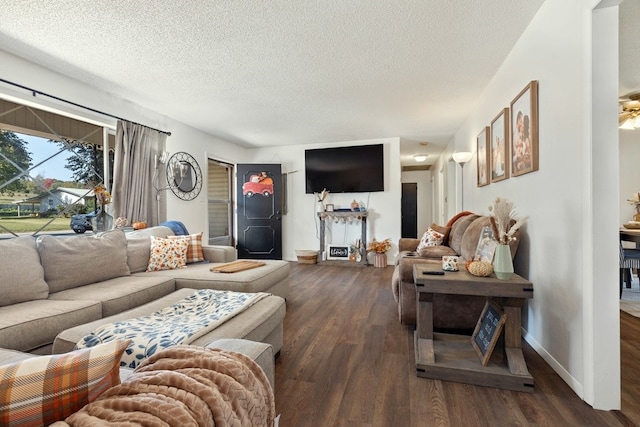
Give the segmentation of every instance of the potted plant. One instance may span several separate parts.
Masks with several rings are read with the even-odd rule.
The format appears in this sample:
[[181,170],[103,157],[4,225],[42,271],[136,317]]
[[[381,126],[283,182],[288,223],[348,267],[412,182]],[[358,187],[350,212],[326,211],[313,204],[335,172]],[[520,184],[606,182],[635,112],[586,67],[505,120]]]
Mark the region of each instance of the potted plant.
[[373,240],[368,244],[367,248],[367,252],[374,252],[374,266],[381,268],[387,266],[387,260],[386,253],[391,247],[391,240],[388,238],[382,241],[377,241],[374,237]]

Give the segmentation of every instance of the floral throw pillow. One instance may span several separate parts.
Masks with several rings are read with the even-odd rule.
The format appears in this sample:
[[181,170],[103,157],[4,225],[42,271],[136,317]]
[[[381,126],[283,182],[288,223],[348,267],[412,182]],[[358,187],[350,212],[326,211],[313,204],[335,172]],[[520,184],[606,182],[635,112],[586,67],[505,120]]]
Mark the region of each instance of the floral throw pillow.
[[198,232],[200,233],[183,236],[184,235],[174,236],[168,236],[169,239],[183,239],[188,240],[189,244],[186,257],[186,264],[204,261],[203,247],[202,240],[203,232]]
[[432,246],[437,246],[442,244],[444,239],[444,234],[436,231],[430,227],[423,235],[417,248],[416,251],[419,252],[424,248]]
[[186,256],[189,243],[188,239],[174,239],[162,238],[151,236],[151,246],[149,263],[146,271],[153,271],[170,270],[180,268],[186,268]]

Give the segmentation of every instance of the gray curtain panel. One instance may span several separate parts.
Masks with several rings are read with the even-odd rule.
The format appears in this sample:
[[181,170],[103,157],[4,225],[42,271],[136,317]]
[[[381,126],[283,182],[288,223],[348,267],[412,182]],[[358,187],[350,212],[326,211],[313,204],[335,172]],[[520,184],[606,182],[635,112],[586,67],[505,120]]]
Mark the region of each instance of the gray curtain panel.
[[144,221],[150,226],[156,225],[166,219],[166,206],[164,198],[160,193],[160,200],[157,200],[158,193],[152,183],[156,166],[155,159],[165,149],[166,135],[141,125],[118,120],[116,132],[114,167],[114,180],[112,188],[112,215],[116,218],[125,216],[130,222]]

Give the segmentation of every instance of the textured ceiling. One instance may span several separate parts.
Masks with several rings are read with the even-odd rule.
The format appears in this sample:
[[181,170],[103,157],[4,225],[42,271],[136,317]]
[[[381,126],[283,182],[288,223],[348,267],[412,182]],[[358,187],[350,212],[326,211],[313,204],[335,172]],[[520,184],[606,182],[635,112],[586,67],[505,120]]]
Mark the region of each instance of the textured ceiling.
[[[248,147],[330,142],[399,136],[408,140],[402,152],[438,150],[451,138],[544,0],[440,1],[428,0],[366,0],[180,1],[162,2],[111,0],[58,0],[40,1],[0,0],[0,49],[9,52],[217,136]],[[417,143],[429,140],[426,150]]]

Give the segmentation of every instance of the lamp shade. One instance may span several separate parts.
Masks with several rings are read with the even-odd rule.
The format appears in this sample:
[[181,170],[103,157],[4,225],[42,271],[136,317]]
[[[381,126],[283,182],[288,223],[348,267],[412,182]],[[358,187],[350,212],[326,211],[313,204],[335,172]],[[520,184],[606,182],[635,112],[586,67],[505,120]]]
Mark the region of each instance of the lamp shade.
[[459,164],[463,164],[467,162],[471,159],[473,153],[469,152],[456,152],[452,154],[452,157],[455,162]]

